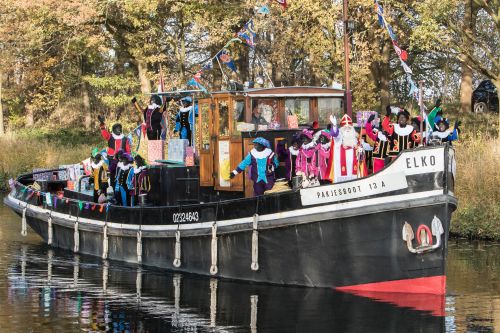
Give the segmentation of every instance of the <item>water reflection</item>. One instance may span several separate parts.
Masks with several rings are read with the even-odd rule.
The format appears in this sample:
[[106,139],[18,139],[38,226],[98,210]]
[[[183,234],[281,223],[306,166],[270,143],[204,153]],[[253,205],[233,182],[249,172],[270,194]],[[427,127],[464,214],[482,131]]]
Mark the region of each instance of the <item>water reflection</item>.
[[[381,332],[421,331],[444,332],[444,317],[435,314],[433,309],[422,305],[436,301],[424,296],[398,299],[389,294],[376,295],[380,302],[363,297],[321,289],[281,287],[249,284],[187,275],[174,274],[164,271],[125,265],[48,248],[42,245],[22,246],[17,257],[10,265],[8,277],[8,303],[31,313],[17,313],[17,317],[44,317],[50,322],[59,321],[65,331],[80,330],[128,332],[185,332],[225,331],[238,332],[316,332],[329,331],[334,328],[340,332],[356,332],[360,331]],[[31,323],[25,328],[43,325],[44,320],[36,319],[40,323]],[[22,326],[29,323],[17,322]]]

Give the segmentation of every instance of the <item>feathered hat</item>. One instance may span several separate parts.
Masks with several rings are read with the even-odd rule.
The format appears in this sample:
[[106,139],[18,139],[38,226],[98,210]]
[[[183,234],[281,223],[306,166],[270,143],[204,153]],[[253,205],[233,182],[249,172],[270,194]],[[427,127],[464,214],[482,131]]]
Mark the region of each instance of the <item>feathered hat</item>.
[[258,137],[252,141],[253,143],[262,145],[263,146],[267,148],[270,148],[270,144],[268,140],[262,137]]

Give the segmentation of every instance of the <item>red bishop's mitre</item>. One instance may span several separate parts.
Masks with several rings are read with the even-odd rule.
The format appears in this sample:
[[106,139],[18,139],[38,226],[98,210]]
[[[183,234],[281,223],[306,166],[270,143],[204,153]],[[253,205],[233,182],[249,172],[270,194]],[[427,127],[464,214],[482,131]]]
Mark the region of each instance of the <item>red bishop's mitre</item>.
[[353,124],[351,117],[348,116],[350,115],[344,114],[344,116],[342,118],[340,123],[341,127],[348,126],[346,125],[352,126]]

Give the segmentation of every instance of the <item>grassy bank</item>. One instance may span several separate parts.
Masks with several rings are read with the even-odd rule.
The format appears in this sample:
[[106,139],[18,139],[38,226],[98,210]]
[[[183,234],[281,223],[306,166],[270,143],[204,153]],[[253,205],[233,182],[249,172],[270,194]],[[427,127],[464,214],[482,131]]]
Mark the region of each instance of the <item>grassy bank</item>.
[[[459,142],[455,143],[457,166],[457,175],[455,191],[459,201],[459,207],[453,216],[452,226],[451,230],[454,235],[469,238],[489,239],[500,240],[500,142],[498,138],[498,115],[494,114],[475,115],[471,113],[459,116],[447,111],[446,115],[453,121],[459,117],[462,121],[462,131]],[[50,168],[63,164],[78,162],[89,156],[92,147],[103,147],[104,143],[98,132],[88,133],[72,130],[51,132],[39,131],[24,131],[0,137],[0,189],[6,190],[6,180],[18,174],[42,167]]]
[[33,168],[55,168],[62,164],[68,164],[77,162],[82,160],[89,156],[92,148],[99,143],[102,145],[101,138],[95,134],[83,132],[76,130],[45,131],[43,130],[34,130],[30,131],[23,131],[15,133],[9,133],[0,137],[0,190],[7,190],[7,180],[19,174],[33,170]]
[[[459,117],[463,123],[459,142],[455,144],[457,164],[457,175],[455,191],[459,201],[459,207],[453,217],[451,230],[453,234],[463,237],[472,238],[500,240],[500,141],[498,137],[498,114],[481,114],[477,115],[470,113]],[[449,114],[450,119],[456,119],[457,115]]]

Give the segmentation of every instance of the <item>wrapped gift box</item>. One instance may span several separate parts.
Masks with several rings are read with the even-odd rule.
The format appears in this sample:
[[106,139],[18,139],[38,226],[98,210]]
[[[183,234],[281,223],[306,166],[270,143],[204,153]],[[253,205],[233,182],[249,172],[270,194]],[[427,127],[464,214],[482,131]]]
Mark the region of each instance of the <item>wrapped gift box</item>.
[[148,143],[148,164],[153,165],[157,164],[159,163],[154,161],[158,160],[162,160],[165,158],[165,154],[164,141],[162,140],[149,140]]
[[170,139],[168,147],[168,160],[184,163],[186,155],[186,149],[189,143],[190,142],[186,139]]

